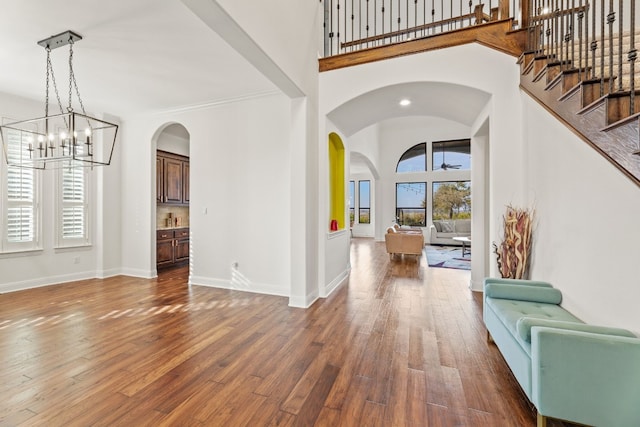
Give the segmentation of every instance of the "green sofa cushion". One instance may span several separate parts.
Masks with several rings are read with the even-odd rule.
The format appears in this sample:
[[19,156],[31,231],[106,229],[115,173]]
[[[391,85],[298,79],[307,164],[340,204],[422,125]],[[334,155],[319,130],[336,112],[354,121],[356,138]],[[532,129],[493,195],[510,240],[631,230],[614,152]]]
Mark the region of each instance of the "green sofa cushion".
[[602,326],[591,325],[577,322],[545,319],[530,317],[522,317],[517,322],[516,327],[520,338],[526,342],[531,343],[531,328],[535,326],[550,327],[561,329],[578,331],[626,337],[636,337],[633,333],[624,329]]
[[524,285],[515,286],[507,284],[491,283],[485,284],[485,297],[524,301],[536,302],[552,304],[560,304],[562,300],[562,294],[558,289],[545,287]]

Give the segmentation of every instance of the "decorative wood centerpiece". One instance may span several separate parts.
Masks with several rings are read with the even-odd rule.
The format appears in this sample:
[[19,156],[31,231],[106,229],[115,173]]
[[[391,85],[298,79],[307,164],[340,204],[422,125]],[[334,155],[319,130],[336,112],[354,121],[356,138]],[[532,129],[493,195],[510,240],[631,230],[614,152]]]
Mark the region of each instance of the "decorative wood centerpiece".
[[527,208],[516,208],[509,205],[503,218],[503,235],[502,240],[498,246],[494,241],[493,247],[497,257],[498,268],[503,278],[522,279],[526,278],[529,270],[534,210]]

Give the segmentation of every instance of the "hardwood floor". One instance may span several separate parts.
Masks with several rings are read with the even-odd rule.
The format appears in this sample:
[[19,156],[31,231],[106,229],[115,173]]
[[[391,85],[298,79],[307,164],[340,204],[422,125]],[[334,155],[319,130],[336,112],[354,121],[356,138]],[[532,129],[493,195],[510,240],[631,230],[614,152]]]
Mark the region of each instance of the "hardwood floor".
[[0,295],[0,426],[465,426],[535,426],[535,414],[494,346],[487,343],[482,318],[481,296],[468,290],[469,271],[429,268],[423,256],[389,259],[382,244],[369,239],[354,239],[351,251],[352,269],[349,280],[327,299],[320,300],[307,310],[288,307],[286,298],[186,285],[187,268],[173,269],[152,280],[123,277],[89,280]]

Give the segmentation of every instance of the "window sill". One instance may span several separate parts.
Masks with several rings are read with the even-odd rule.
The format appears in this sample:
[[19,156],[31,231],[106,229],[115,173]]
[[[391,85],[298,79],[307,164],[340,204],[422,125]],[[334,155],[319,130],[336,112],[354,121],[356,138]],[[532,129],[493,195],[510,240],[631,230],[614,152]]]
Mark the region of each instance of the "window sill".
[[44,252],[44,248],[34,248],[32,249],[11,249],[0,252],[0,259],[4,258],[8,258],[22,256],[29,256],[38,254]]
[[80,244],[81,243],[77,244],[64,246],[58,246],[54,247],[54,249],[56,253],[60,253],[69,252],[77,250],[87,250],[91,249],[93,245],[89,243],[84,243]]

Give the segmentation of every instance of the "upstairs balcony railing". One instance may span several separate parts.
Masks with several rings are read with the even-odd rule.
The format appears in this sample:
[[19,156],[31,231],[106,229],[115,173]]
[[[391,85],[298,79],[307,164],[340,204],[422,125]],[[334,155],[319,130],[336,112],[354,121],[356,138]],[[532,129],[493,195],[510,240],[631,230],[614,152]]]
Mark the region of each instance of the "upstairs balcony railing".
[[436,35],[457,30],[492,21],[514,18],[514,28],[518,28],[529,15],[526,6],[522,9],[520,0],[344,0],[320,0],[324,5],[324,56],[327,57]]
[[610,94],[629,94],[628,117],[639,112],[636,103],[636,87],[640,80],[640,75],[634,63],[637,59],[636,38],[639,32],[637,25],[640,20],[640,7],[636,7],[636,0],[595,0],[590,3],[585,0],[533,0],[530,9],[529,22],[527,38],[529,51],[537,57],[546,57],[548,61],[556,64],[561,71],[570,71],[578,74],[578,81],[599,82],[599,93],[600,97]]

